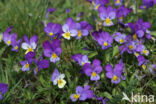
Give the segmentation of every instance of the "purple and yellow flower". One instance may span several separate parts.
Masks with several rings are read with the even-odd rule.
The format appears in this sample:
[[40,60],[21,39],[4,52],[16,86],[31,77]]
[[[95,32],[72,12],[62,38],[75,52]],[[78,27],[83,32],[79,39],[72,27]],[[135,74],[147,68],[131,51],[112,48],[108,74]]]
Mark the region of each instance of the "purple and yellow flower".
[[92,26],[85,21],[81,21],[81,22],[76,24],[76,28],[78,31],[78,33],[76,37],[78,39],[82,38],[83,36],[87,36],[89,34],[89,30],[90,31],[94,28]]
[[105,4],[109,3],[109,0],[92,0],[91,3],[92,1],[92,5],[93,5],[95,10],[99,10],[98,9],[100,6],[104,6]]
[[76,24],[73,20],[72,18],[68,18],[66,21],[66,22],[62,27],[63,32],[62,36],[66,39],[70,40],[71,36],[73,37],[77,36],[78,32],[76,28]]
[[124,0],[113,0],[115,1],[115,5],[118,6],[122,5],[122,1]]
[[47,34],[49,36],[52,38],[59,38],[61,36],[62,28],[60,24],[48,23],[46,27],[45,26],[44,30]]
[[120,81],[124,67],[124,65],[121,59],[120,62],[117,64],[115,66],[114,71],[112,65],[108,64],[105,66],[106,73],[106,77],[112,80],[110,81],[115,84],[118,84]]
[[90,77],[90,80],[94,81],[92,80],[96,81],[94,80],[100,80],[100,75],[99,75],[102,71],[101,62],[99,60],[95,59],[96,60],[93,60],[92,66],[90,63],[86,63],[83,67],[83,70],[86,75]]
[[35,59],[35,63],[37,67],[34,69],[34,74],[36,75],[41,69],[45,69],[49,67],[49,61],[44,59],[39,58],[41,59]]
[[146,69],[147,65],[148,62],[150,62],[143,57],[145,56],[140,55],[137,57],[138,63],[139,61],[138,66],[140,66],[144,69]]
[[14,33],[10,34],[9,35],[10,31],[11,33],[12,27],[9,27],[3,34],[3,40],[5,43],[6,44],[9,46],[10,46],[12,42],[16,41],[17,36],[18,35]]
[[80,86],[77,86],[76,89],[76,93],[75,94],[71,94],[70,97],[70,99],[73,101],[71,102],[76,102],[77,100],[84,101],[87,99],[92,99],[94,96],[93,91],[89,89],[92,88],[88,85],[85,85],[84,88]]
[[22,66],[21,70],[25,72],[25,71],[29,71],[30,69],[30,67],[32,63],[33,62],[35,57],[35,53],[34,52],[30,52],[26,54],[25,58],[26,60],[25,61],[21,61],[20,63]]
[[130,41],[127,45],[127,50],[129,54],[130,52],[130,54],[135,52],[136,48],[136,43],[134,41]]
[[80,66],[84,66],[84,64],[89,63],[91,62],[88,60],[88,56],[87,55],[77,54],[76,54],[72,56],[72,59],[77,62],[78,62]]
[[25,37],[23,37],[25,41],[26,42],[23,42],[21,46],[25,51],[26,49],[26,53],[25,54],[29,53],[30,52],[34,52],[35,48],[36,50],[38,39],[39,38],[35,35],[30,38],[30,41],[26,35],[23,36]]
[[117,32],[113,34],[114,40],[119,43],[122,44],[126,42],[126,35],[124,34],[119,33],[121,32]]
[[18,52],[19,49],[22,41],[22,39],[20,39],[17,41],[15,40],[14,42],[13,40],[11,44],[13,48],[12,47],[12,51]]
[[100,8],[99,6],[98,12],[99,10],[99,15],[102,20],[104,20],[104,21],[103,25],[106,26],[112,26],[113,24],[112,20],[116,18],[116,9],[112,8],[114,7],[108,6],[107,8],[102,6]]
[[92,34],[94,38],[94,40],[96,40],[100,46],[101,46],[103,50],[107,49],[113,45],[111,45],[113,42],[113,37],[107,32],[98,32],[96,31],[92,33]]
[[144,55],[148,56],[149,55],[149,51],[146,49],[144,45],[137,45],[136,51],[139,52]]
[[60,44],[61,44],[60,40],[56,39],[52,41],[54,42],[50,43],[49,41],[46,41],[43,43],[44,53],[45,56],[50,58],[50,62],[56,63],[56,62],[60,60],[59,54],[60,55],[62,53],[62,49],[60,48]]
[[52,75],[51,80],[53,83],[53,85],[57,85],[57,83],[59,88],[63,88],[65,86],[66,82],[64,79],[65,78],[65,74],[60,74],[58,70],[56,69],[55,69]]
[[156,4],[156,0],[142,0],[142,5],[139,7],[142,9],[147,9],[154,6]]
[[8,84],[2,83],[0,83],[0,99],[1,101],[3,97],[3,93],[4,95],[8,90]]

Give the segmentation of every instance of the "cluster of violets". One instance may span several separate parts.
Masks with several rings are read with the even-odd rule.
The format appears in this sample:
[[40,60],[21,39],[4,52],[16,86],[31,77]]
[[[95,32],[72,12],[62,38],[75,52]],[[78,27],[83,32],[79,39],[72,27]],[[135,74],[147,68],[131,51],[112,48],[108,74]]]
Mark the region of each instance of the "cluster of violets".
[[[138,66],[140,66],[145,70],[148,62],[150,62],[145,58],[149,55],[149,51],[144,44],[148,40],[152,39],[149,29],[151,26],[149,22],[145,22],[141,19],[140,19],[134,23],[124,23],[123,21],[128,15],[132,10],[122,5],[123,0],[114,0],[114,3],[117,8],[113,8],[112,6],[106,6],[106,4],[109,4],[109,0],[87,0],[92,3],[94,8],[98,13],[100,18],[103,22],[103,26],[109,27],[113,26],[117,23],[124,25],[126,28],[130,28],[132,32],[128,35],[120,32],[114,32],[112,35],[108,32],[100,30],[98,31],[93,31],[93,27],[89,23],[85,21],[75,22],[72,18],[68,18],[63,25],[56,23],[51,22],[45,25],[44,30],[47,35],[51,40],[44,41],[42,46],[44,50],[40,57],[36,58],[36,54],[38,46],[38,36],[34,35],[29,38],[25,34],[22,39],[17,40],[17,33],[11,33],[12,27],[9,27],[3,34],[3,40],[5,44],[12,47],[12,51],[18,52],[21,47],[25,52],[25,60],[20,62],[21,66],[21,69],[23,72],[31,70],[31,65],[35,63],[35,67],[33,71],[36,76],[38,72],[43,69],[49,68],[50,63],[56,63],[61,60],[61,55],[62,51],[61,46],[61,42],[62,38],[69,40],[74,39],[80,39],[87,36],[92,32],[92,38],[96,41],[103,51],[109,49],[115,41],[119,45],[120,55],[126,52],[135,55],[138,61]],[[79,64],[82,68],[82,74],[83,74],[90,78],[91,81],[96,81],[101,80],[100,75],[104,70],[107,78],[111,80],[111,83],[116,84],[120,83],[121,80],[125,80],[127,78],[124,76],[125,68],[122,59],[120,59],[119,63],[114,66],[110,64],[105,65],[105,71],[103,68],[100,60],[96,59],[89,61],[88,55],[78,54],[72,55],[72,59]],[[70,99],[74,102],[78,100],[85,101],[83,100],[95,98],[101,101],[105,104],[107,100],[97,96],[94,94],[89,85],[84,85],[84,87],[80,86],[76,86],[76,92],[70,95]],[[60,72],[56,67],[52,73],[51,80],[53,84],[58,86],[58,88],[62,88],[66,85],[65,74]],[[143,5],[139,8],[147,8],[151,7],[156,4],[156,0],[143,0]],[[0,99],[2,99],[2,95],[6,92],[8,88],[8,84],[0,83]],[[46,18],[51,13],[55,11],[55,8],[49,8],[47,11]],[[153,70],[156,66],[156,65],[152,65]],[[84,13],[80,13],[79,16],[83,14]]]

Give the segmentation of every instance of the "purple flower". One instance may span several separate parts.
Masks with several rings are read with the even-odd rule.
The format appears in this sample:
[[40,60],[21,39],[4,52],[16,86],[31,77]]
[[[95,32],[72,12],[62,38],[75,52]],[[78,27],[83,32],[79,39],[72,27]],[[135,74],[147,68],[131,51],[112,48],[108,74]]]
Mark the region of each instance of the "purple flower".
[[62,53],[62,49],[60,48],[60,44],[61,44],[60,40],[56,39],[52,41],[54,42],[50,43],[49,41],[46,41],[43,43],[44,53],[45,56],[50,58],[50,62],[56,63],[56,62],[60,60],[59,54],[60,55]]
[[46,27],[45,26],[44,30],[47,34],[49,36],[52,38],[55,38],[55,40],[58,36],[59,38],[62,31],[62,28],[60,24],[48,23]]
[[108,64],[105,66],[106,73],[106,77],[112,80],[110,81],[115,84],[118,84],[120,82],[120,78],[121,78],[124,67],[124,65],[122,61],[121,59],[120,62],[117,64],[115,66],[114,71],[112,65]]
[[91,1],[93,5],[95,10],[99,10],[97,9],[101,6],[103,6],[108,3],[109,3],[109,0],[95,0],[93,1],[94,0]]
[[154,7],[152,6],[156,4],[156,0],[142,0],[142,5],[139,7],[142,9],[148,9],[150,7]]
[[127,8],[124,6],[120,6],[117,10],[117,11],[116,15],[119,21],[123,21],[123,17],[126,17],[131,11],[131,9]]
[[96,31],[92,33],[92,34],[94,38],[94,40],[96,40],[100,46],[101,46],[103,50],[107,49],[113,45],[111,45],[113,42],[113,37],[108,34],[110,33],[106,32],[98,32]]
[[145,46],[141,44],[142,45],[137,45],[136,50],[136,51],[141,53],[142,54],[146,55],[147,57],[149,55],[149,51],[147,50],[146,50]]
[[30,52],[26,54],[25,58],[26,60],[25,61],[21,61],[20,63],[22,66],[21,70],[25,72],[25,71],[29,71],[30,70],[30,66],[34,60],[35,56],[35,53],[34,52]]
[[72,56],[72,59],[77,62],[78,62],[80,66],[84,66],[84,64],[89,63],[91,62],[88,60],[88,56],[87,55],[77,54],[76,54]]
[[0,99],[1,101],[3,97],[3,93],[4,95],[8,90],[8,84],[2,83],[0,83]]
[[65,78],[65,74],[60,74],[58,70],[56,69],[55,69],[52,75],[51,80],[53,83],[53,85],[57,85],[57,83],[59,88],[63,88],[65,86],[66,82],[64,79]]
[[48,8],[46,13],[45,17],[48,18],[49,14],[54,12],[56,9],[54,8]]
[[38,39],[39,38],[35,35],[30,38],[30,41],[26,35],[24,35],[23,37],[25,41],[26,42],[23,42],[21,46],[25,51],[26,49],[26,53],[24,54],[27,54],[29,52],[34,52],[35,48],[36,50]]
[[129,52],[130,54],[135,52],[136,48],[136,43],[134,41],[130,41],[127,45],[128,49],[127,47],[128,54]]
[[113,24],[112,20],[116,18],[116,9],[112,8],[114,7],[108,6],[107,8],[102,6],[100,8],[99,6],[98,12],[99,10],[99,15],[102,20],[104,20],[104,21],[103,25],[106,26],[112,26]]
[[39,71],[42,69],[45,69],[49,67],[49,61],[44,59],[39,59],[37,60],[36,58],[35,63],[37,66],[34,70],[34,72],[35,76],[38,72]]
[[113,36],[116,42],[120,43],[121,44],[125,43],[126,41],[126,35],[124,34],[119,33],[121,32],[117,32],[113,34]]
[[150,64],[149,71],[150,73],[154,75],[155,75],[156,71],[156,64],[152,64],[151,66]]
[[76,24],[76,28],[78,31],[77,37],[75,38],[79,39],[83,37],[81,36],[86,36],[90,33],[88,32],[93,29],[92,26],[85,21],[83,21],[81,22]]
[[79,100],[84,101],[87,99],[92,99],[94,95],[93,93],[94,92],[89,89],[92,88],[88,85],[85,85],[84,88],[80,86],[77,86],[76,89],[76,93],[75,94],[71,94],[70,97],[70,99],[74,102],[76,102],[79,98]]
[[10,36],[9,32],[10,33],[12,29],[12,27],[9,27],[3,34],[3,40],[5,43],[6,44],[9,46],[13,43],[12,42],[16,41],[17,35],[18,34],[12,33]]
[[91,65],[90,63],[86,63],[83,67],[83,69],[84,73],[88,76],[90,76],[90,80],[93,80],[91,81],[96,80],[100,80],[100,76],[99,75],[102,71],[101,62],[99,60],[95,59],[94,61],[93,59],[93,64]]
[[12,47],[12,51],[18,52],[19,49],[22,41],[22,39],[20,39],[17,41],[15,40],[14,42],[13,40],[11,44],[13,48]]
[[143,57],[145,56],[139,55],[137,58],[139,62],[138,65],[139,66],[140,66],[146,62],[147,60]]
[[115,5],[118,6],[122,5],[122,1],[124,0],[113,0],[115,1]]
[[71,9],[72,8],[68,8],[67,10],[66,8],[66,13],[70,13]]
[[63,32],[62,36],[66,39],[70,40],[71,36],[73,37],[77,36],[78,32],[76,28],[76,24],[73,20],[72,18],[68,18],[66,21],[66,22],[62,27]]

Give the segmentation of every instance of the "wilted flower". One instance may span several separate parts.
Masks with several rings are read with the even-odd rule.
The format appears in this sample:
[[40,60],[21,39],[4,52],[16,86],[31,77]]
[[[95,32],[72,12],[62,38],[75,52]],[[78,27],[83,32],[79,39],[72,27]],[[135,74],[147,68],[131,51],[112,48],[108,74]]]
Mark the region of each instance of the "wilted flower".
[[38,39],[39,38],[35,35],[30,38],[30,41],[26,35],[24,35],[23,37],[25,41],[26,42],[23,42],[21,46],[25,51],[26,49],[26,53],[24,54],[27,54],[29,52],[34,52],[35,48],[36,50]]
[[70,97],[70,99],[74,102],[76,102],[79,98],[79,100],[84,101],[87,99],[92,99],[94,95],[93,93],[94,92],[89,89],[92,88],[88,85],[85,85],[84,88],[80,86],[77,86],[76,89],[76,93],[75,94],[71,94]]
[[113,37],[107,32],[98,32],[96,31],[92,33],[92,34],[94,38],[94,40],[96,40],[100,46],[101,46],[103,50],[107,49],[112,46],[113,45],[111,45],[113,41]]
[[63,32],[62,36],[66,39],[70,40],[71,36],[74,37],[78,34],[78,32],[76,28],[76,24],[73,20],[72,18],[68,18],[66,21],[66,22],[62,27]]
[[107,8],[102,6],[100,8],[99,6],[98,12],[99,10],[99,15],[102,20],[104,20],[104,21],[103,25],[106,26],[110,26],[114,25],[112,21],[112,20],[116,18],[116,9],[112,8],[114,7],[108,6]]
[[3,93],[4,94],[7,92],[8,88],[8,84],[2,83],[0,83],[0,101],[3,97]]
[[120,82],[120,78],[121,78],[124,67],[124,65],[122,61],[121,59],[120,62],[117,64],[115,66],[114,71],[112,65],[108,64],[105,66],[106,73],[106,77],[112,80],[110,81],[115,84],[118,84]]
[[60,48],[60,44],[61,44],[60,40],[56,39],[52,41],[54,42],[50,43],[49,41],[46,41],[43,43],[44,53],[45,56],[50,58],[50,62],[56,63],[56,62],[60,60],[59,54],[60,55],[62,53],[62,49]]
[[62,28],[60,24],[48,23],[46,27],[45,26],[44,30],[47,34],[49,36],[52,38],[60,38],[61,36]]
[[113,36],[116,42],[120,43],[121,44],[125,43],[126,41],[126,35],[124,34],[119,33],[121,32],[117,32],[113,34]]
[[82,66],[86,63],[90,63],[89,59],[88,61],[88,57],[89,56],[80,54],[76,54],[72,56],[72,59],[77,62],[78,62],[80,66]]
[[95,59],[94,61],[93,59],[93,64],[91,65],[90,63],[86,63],[83,67],[83,69],[84,73],[88,76],[90,76],[90,80],[100,80],[100,76],[99,75],[102,71],[101,62],[99,60]]
[[53,85],[57,85],[57,83],[59,88],[63,88],[65,86],[66,82],[64,79],[65,78],[65,74],[60,74],[57,69],[55,69],[52,75],[51,80],[53,83]]

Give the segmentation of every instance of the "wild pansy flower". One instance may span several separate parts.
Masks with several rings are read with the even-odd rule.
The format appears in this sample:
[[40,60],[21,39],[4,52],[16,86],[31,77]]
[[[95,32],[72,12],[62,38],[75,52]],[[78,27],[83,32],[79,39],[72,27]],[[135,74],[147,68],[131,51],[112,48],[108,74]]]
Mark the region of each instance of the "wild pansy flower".
[[59,38],[62,31],[62,28],[60,24],[48,23],[46,27],[45,26],[44,30],[47,34],[49,36],[52,38]]
[[111,45],[113,42],[113,37],[107,32],[98,32],[96,31],[92,33],[92,34],[94,38],[94,40],[96,40],[100,46],[101,46],[103,50],[107,49],[113,45]]
[[46,13],[45,17],[48,18],[49,14],[54,12],[56,9],[54,8],[48,8]]
[[46,41],[43,43],[44,53],[45,56],[50,58],[50,62],[56,63],[56,62],[60,60],[59,54],[60,55],[62,53],[62,49],[60,48],[60,44],[61,44],[60,40],[56,39],[52,41],[54,42],[50,43],[49,41]]
[[45,69],[49,67],[49,61],[41,58],[37,59],[35,59],[35,63],[37,67],[34,69],[34,74],[36,75],[41,69]]
[[148,69],[149,69],[149,72],[153,75],[155,75],[156,71],[156,64],[151,64],[153,65],[150,65]]
[[65,86],[66,82],[64,79],[65,78],[65,74],[60,74],[58,70],[56,69],[55,69],[52,75],[51,80],[53,83],[53,85],[57,85],[57,83],[59,88],[63,88]]
[[120,22],[124,20],[122,19],[127,16],[131,11],[131,9],[124,7],[126,6],[121,6],[117,9],[116,14],[117,18]]
[[76,24],[73,20],[72,18],[68,18],[66,21],[66,22],[62,27],[63,32],[62,36],[66,39],[70,40],[71,36],[74,37],[78,34],[78,32],[76,28]]
[[34,52],[30,52],[26,54],[25,58],[26,60],[25,61],[21,61],[20,63],[22,66],[21,70],[25,72],[25,71],[29,71],[30,70],[30,66],[34,60],[35,56],[35,53]]
[[103,25],[106,26],[112,26],[113,24],[112,20],[116,18],[116,9],[112,8],[114,7],[108,6],[107,8],[103,6],[100,6],[98,10],[99,11],[99,15],[102,20],[104,20],[104,21]]
[[2,83],[0,83],[0,99],[1,101],[3,97],[3,93],[4,95],[8,90],[8,84]]
[[95,10],[99,10],[98,9],[100,6],[104,6],[105,4],[109,3],[109,0],[92,0],[91,3],[92,1],[92,5],[93,5]]
[[117,32],[113,34],[114,40],[119,43],[122,44],[126,42],[126,35],[124,34],[119,33],[121,32]]
[[75,94],[71,94],[70,97],[70,99],[73,101],[71,102],[76,102],[77,100],[84,101],[87,99],[92,99],[94,96],[93,91],[89,89],[92,88],[88,85],[85,85],[84,88],[80,86],[77,86],[76,89],[76,93]]
[[142,0],[142,5],[139,7],[142,9],[149,9],[147,8],[152,7],[156,4],[156,0]]
[[136,51],[137,51],[144,55],[148,56],[149,55],[149,51],[146,49],[144,45],[137,45]]
[[22,39],[20,39],[17,41],[15,40],[14,42],[13,40],[11,44],[13,48],[12,47],[12,51],[18,52],[19,49],[22,41]]
[[113,0],[115,1],[115,5],[118,6],[122,5],[122,1],[124,0]]
[[[135,24],[132,23],[128,23],[128,26],[131,28],[132,32],[134,41],[135,39],[136,41],[137,37],[142,38],[145,34],[147,30],[151,27],[151,24],[148,22],[143,22],[142,18],[141,20],[140,18],[138,21],[137,20]],[[148,33],[148,35],[149,35],[149,34]]]
[[114,71],[112,65],[108,64],[105,66],[106,73],[106,77],[112,80],[110,81],[115,84],[118,84],[120,82],[120,78],[121,78],[124,67],[124,65],[122,61],[121,59],[120,62],[117,64],[115,66]]
[[10,31],[11,33],[12,27],[9,27],[3,34],[3,40],[5,43],[6,44],[9,46],[10,46],[12,42],[16,41],[17,36],[18,35],[14,33],[10,34],[9,35]]
[[23,36],[23,37],[25,41],[26,42],[23,42],[21,46],[25,51],[26,49],[26,53],[25,54],[29,53],[30,52],[34,52],[35,48],[36,50],[38,39],[39,38],[35,35],[30,38],[30,41],[26,35]]
[[127,47],[128,54],[129,52],[130,54],[135,52],[136,48],[136,43],[134,41],[130,41],[127,45],[128,49]]
[[90,63],[86,63],[83,67],[83,70],[86,75],[90,77],[90,80],[93,80],[91,81],[96,80],[94,81],[99,80],[100,80],[100,76],[99,75],[102,71],[101,62],[99,60],[95,59],[96,60],[93,60],[92,66]]
[[80,66],[82,66],[86,63],[90,63],[89,59],[88,61],[88,57],[89,56],[80,54],[76,54],[72,56],[72,59],[77,62],[78,62]]
[[144,56],[140,55],[137,57],[138,63],[139,61],[138,66],[140,66],[144,69],[146,69],[146,66],[149,61],[144,58]]
[[78,22],[81,18],[82,17],[84,16],[84,12],[80,12],[80,14],[79,12],[76,19]]
[[76,28],[78,31],[78,33],[76,37],[78,39],[82,38],[82,36],[86,36],[90,33],[88,32],[93,29],[92,26],[85,21],[81,21],[81,22],[76,24]]

